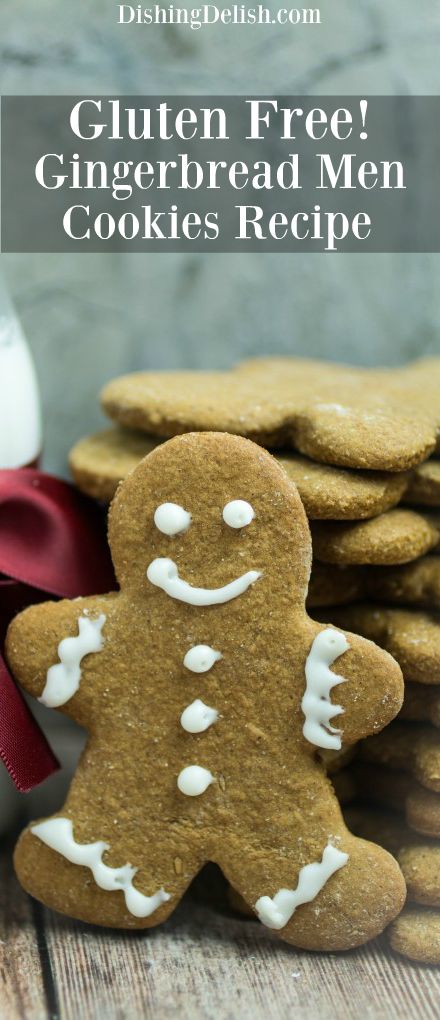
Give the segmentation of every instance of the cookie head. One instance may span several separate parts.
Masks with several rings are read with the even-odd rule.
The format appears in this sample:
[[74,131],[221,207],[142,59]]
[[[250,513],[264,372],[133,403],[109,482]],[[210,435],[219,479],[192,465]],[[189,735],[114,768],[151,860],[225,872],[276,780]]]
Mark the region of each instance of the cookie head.
[[[310,573],[311,547],[306,517],[296,489],[272,457],[252,443],[231,435],[206,433],[180,436],[157,448],[139,465],[118,490],[110,512],[110,539],[116,571],[121,587],[141,589],[147,598],[159,587],[178,602],[201,606],[225,604],[256,583],[261,576],[270,574],[270,587],[276,604],[278,590],[286,591],[286,575],[289,581],[289,597],[303,603]],[[212,592],[211,596],[196,592]]]

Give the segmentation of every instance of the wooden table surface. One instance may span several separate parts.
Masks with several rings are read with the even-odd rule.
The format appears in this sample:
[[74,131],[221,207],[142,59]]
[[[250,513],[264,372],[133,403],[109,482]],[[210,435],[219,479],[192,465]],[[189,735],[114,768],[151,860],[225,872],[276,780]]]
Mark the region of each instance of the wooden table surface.
[[214,868],[206,870],[166,925],[143,933],[117,933],[80,924],[51,913],[22,893],[11,868],[11,846],[3,846],[0,856],[0,1020],[135,1020],[143,1017],[158,1020],[298,1020],[399,1020],[439,1018],[440,969],[417,966],[392,954],[384,937],[362,949],[342,954],[315,954],[295,950],[280,941],[257,922],[241,919],[229,910],[221,877]]

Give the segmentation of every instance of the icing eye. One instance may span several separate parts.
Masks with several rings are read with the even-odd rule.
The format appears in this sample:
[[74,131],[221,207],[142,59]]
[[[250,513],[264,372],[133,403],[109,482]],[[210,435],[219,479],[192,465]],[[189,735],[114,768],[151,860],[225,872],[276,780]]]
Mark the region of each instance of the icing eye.
[[225,523],[231,528],[238,529],[249,525],[255,516],[255,512],[252,506],[247,502],[243,500],[233,500],[225,505],[223,509],[222,516]]
[[159,531],[166,535],[171,536],[184,532],[188,529],[191,523],[191,515],[181,506],[170,502],[166,502],[158,506],[154,514],[154,522]]

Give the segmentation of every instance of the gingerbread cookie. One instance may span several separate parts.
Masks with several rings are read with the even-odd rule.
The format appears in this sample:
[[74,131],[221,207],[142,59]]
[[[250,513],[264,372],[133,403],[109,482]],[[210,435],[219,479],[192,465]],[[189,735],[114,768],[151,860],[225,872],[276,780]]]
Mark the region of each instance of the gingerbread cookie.
[[403,846],[417,845],[422,842],[420,836],[410,829],[399,811],[388,810],[380,806],[357,802],[351,804],[344,809],[344,817],[349,827],[355,834],[381,845],[396,857]]
[[[408,898],[411,902],[415,902],[424,905],[440,907],[440,842],[436,840],[413,840],[407,838],[406,844],[402,845],[396,856],[407,886]],[[377,841],[383,846],[381,840]]]
[[341,565],[394,565],[408,562],[422,556],[437,546],[440,538],[438,523],[431,516],[410,510],[396,508],[369,520],[349,522],[312,521],[311,527],[314,557],[323,562]]
[[[276,457],[298,489],[308,517],[312,519],[357,519],[373,517],[395,506],[399,501],[407,484],[408,474],[398,473],[352,471],[318,463],[300,455],[288,452],[278,452]],[[159,441],[142,432],[112,427],[80,440],[72,449],[69,456],[69,463],[72,475],[78,487],[88,495],[109,502],[113,497],[118,485],[139,462]]]
[[416,782],[408,773],[356,760],[350,769],[356,796],[367,803],[372,803],[405,813],[408,826],[424,836],[440,839],[440,795]]
[[[409,472],[388,472],[351,470],[318,463],[306,457],[290,452],[277,452],[277,458],[297,485],[309,519],[356,520],[374,517],[397,505],[400,501],[414,506],[440,507],[440,461],[431,459]],[[69,463],[72,475],[79,489],[87,494],[104,502],[111,502],[120,481],[162,440],[144,432],[116,426],[102,430],[77,442],[69,454]]]
[[412,721],[421,722],[431,722],[435,727],[440,727],[440,688],[419,684],[406,682],[405,687],[404,702],[400,714],[400,718]]
[[405,490],[409,477],[408,473],[391,473],[375,471],[362,471],[350,470],[316,462],[299,454],[275,451],[274,455],[286,471],[289,477],[297,486],[309,520],[356,520],[372,518],[396,506]]
[[356,787],[352,777],[350,768],[344,768],[339,771],[329,776],[338,801],[342,805],[350,803],[356,797]]
[[[354,748],[349,748],[343,752],[323,752],[318,755],[325,764],[336,796],[340,805],[346,805],[352,802],[356,795],[356,788],[350,768],[344,766],[354,753]],[[248,905],[240,894],[229,884],[227,892],[227,896],[229,904],[233,910],[244,916],[254,918],[254,912]],[[337,756],[333,758],[327,756],[333,754]]]
[[352,947],[379,933],[401,908],[406,890],[397,864],[384,850],[353,837],[347,829],[323,765],[317,760],[317,748],[346,746],[389,723],[401,705],[403,690],[400,669],[390,656],[363,639],[311,621],[304,609],[311,557],[307,520],[296,489],[270,455],[243,438],[222,434],[188,434],[156,448],[120,486],[110,512],[109,538],[121,592],[29,608],[11,623],[6,650],[15,675],[28,692],[65,712],[89,730],[89,739],[60,814],[31,825],[20,838],[14,859],[22,886],[47,905],[85,921],[126,928],[150,927],[169,917],[189,883],[207,860],[217,863],[262,922],[293,944],[315,949]]
[[403,502],[413,505],[440,507],[440,460],[431,458],[427,461],[419,465],[408,477],[407,486],[402,498]]
[[362,567],[358,566],[342,567],[322,563],[314,560],[308,594],[308,607],[320,607],[346,604],[365,597],[371,599],[409,606],[440,610],[440,557],[436,555],[427,555],[403,565],[392,567]]
[[420,784],[414,782],[409,786],[405,801],[405,805],[406,819],[409,826],[421,834],[440,839],[440,797],[437,793],[427,789]]
[[440,424],[440,359],[418,361],[405,367],[381,370],[357,369],[331,363],[293,358],[274,358],[245,363],[231,372],[138,372],[109,382],[101,395],[104,411],[118,423],[163,437],[168,437],[195,429],[213,431],[219,430],[245,436],[269,447],[291,446],[314,460],[346,467],[401,472],[425,460],[435,448]]
[[159,442],[155,439],[148,437],[144,433],[114,428],[109,428],[80,440],[71,450],[69,456],[69,465],[72,476],[78,488],[86,494],[108,504],[113,497],[119,484]]
[[321,748],[316,753],[326,768],[327,774],[333,776],[347,767],[356,755],[357,745],[345,746],[339,750]]
[[422,963],[436,965],[440,964],[440,910],[412,906],[408,905],[390,927],[388,934],[392,948],[397,952],[408,958]]
[[428,555],[403,565],[392,568],[376,568],[365,571],[362,581],[364,592],[371,598],[377,598],[399,604],[418,606],[430,609],[440,609],[440,557],[436,555]]
[[312,569],[307,597],[307,608],[315,608],[334,607],[352,602],[365,593],[363,574],[365,568],[354,566],[348,567],[324,564],[317,560],[313,560]]
[[345,819],[349,827],[356,835],[377,843],[382,846],[395,856],[399,864],[407,886],[408,900],[423,905],[440,907],[440,841],[433,839],[423,838],[409,828],[402,816],[397,813],[362,805],[352,805],[344,810]]
[[360,758],[364,760],[409,772],[425,787],[440,794],[440,734],[433,726],[396,720],[381,733],[362,741],[359,751]]
[[[338,626],[349,628],[375,642],[388,651],[399,662],[406,680],[431,685],[440,684],[440,621],[434,615],[409,609],[392,609],[386,606],[372,606],[366,603],[361,603],[353,605],[336,607],[324,613]],[[320,611],[318,615],[322,617],[324,611]]]
[[407,798],[410,792],[415,784],[410,775],[404,772],[387,768],[379,765],[356,760],[350,767],[355,797],[363,802],[377,805],[397,811],[404,812]]

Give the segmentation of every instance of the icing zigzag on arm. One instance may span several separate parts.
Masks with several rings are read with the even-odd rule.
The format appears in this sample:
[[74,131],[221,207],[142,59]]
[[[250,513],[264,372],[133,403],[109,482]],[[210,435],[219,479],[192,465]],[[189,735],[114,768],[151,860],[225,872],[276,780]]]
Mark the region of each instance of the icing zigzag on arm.
[[313,900],[318,894],[331,876],[348,862],[350,856],[328,843],[324,850],[321,861],[306,865],[300,869],[296,890],[292,890],[284,888],[279,890],[273,898],[266,895],[259,898],[255,906],[260,921],[268,927],[277,930],[283,928],[288,922],[298,907]]
[[81,844],[74,839],[72,821],[67,818],[58,817],[39,823],[31,828],[31,832],[50,848],[59,853],[72,863],[89,868],[97,885],[105,891],[123,891],[127,908],[132,915],[140,918],[149,916],[163,903],[170,899],[170,895],[162,888],[148,898],[133,886],[133,878],[138,870],[129,864],[116,868],[105,865],[102,860],[103,853],[109,849],[109,844],[103,841]]
[[106,619],[105,614],[101,614],[96,620],[84,615],[78,618],[78,635],[74,637],[68,637],[63,639],[58,646],[59,663],[51,666],[47,672],[45,687],[39,699],[41,703],[48,707],[59,707],[69,701],[79,688],[81,676],[81,661],[84,656],[94,652],[100,652],[105,644],[101,633]]
[[331,719],[343,713],[343,707],[331,704],[330,695],[334,686],[347,681],[345,678],[331,671],[329,667],[338,657],[349,649],[350,645],[343,634],[331,628],[327,628],[318,634],[313,643],[305,665],[306,689],[301,704],[305,719],[303,730],[304,737],[311,743],[319,747],[336,750],[341,750],[341,731],[330,725]]

